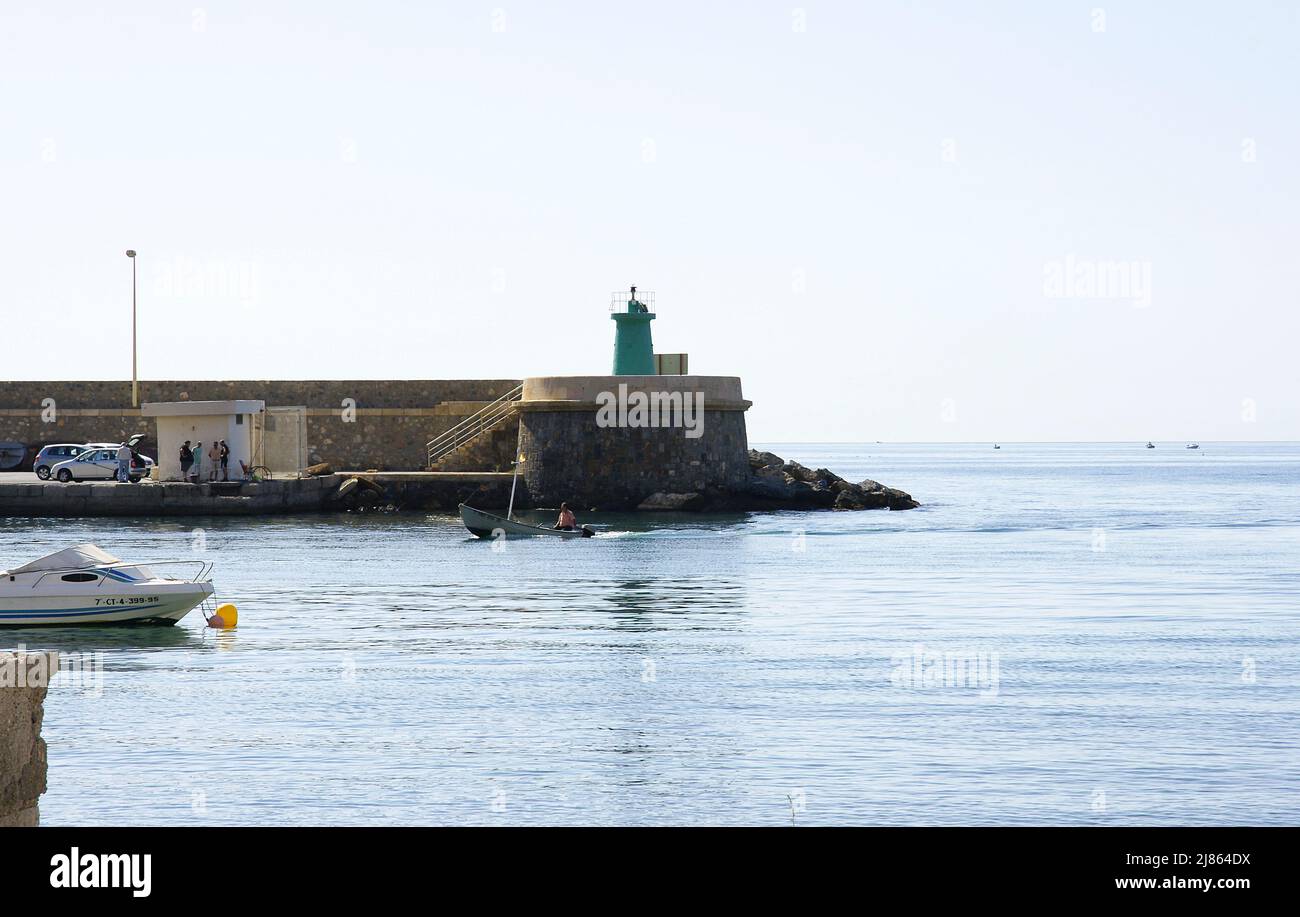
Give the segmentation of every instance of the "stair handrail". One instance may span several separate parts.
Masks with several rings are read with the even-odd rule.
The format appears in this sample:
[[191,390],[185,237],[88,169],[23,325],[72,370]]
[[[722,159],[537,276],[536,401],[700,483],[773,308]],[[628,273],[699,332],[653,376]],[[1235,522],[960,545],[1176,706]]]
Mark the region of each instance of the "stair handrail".
[[522,394],[523,385],[520,384],[461,421],[427,443],[428,464],[431,465],[437,460],[479,434],[487,427],[493,425],[511,413]]
[[506,403],[516,401],[521,394],[523,386],[520,384],[504,394],[442,433],[426,445],[432,448],[441,440],[450,438],[463,428],[475,422],[482,415],[493,412]]
[[471,425],[461,430],[453,437],[447,437],[428,451],[429,465],[433,464],[496,425],[513,413],[513,402],[491,413],[477,417]]
[[475,413],[427,444],[430,451],[444,450],[449,443],[461,441],[467,436],[475,435],[487,425],[509,414],[513,409],[513,401],[498,404],[495,403]]

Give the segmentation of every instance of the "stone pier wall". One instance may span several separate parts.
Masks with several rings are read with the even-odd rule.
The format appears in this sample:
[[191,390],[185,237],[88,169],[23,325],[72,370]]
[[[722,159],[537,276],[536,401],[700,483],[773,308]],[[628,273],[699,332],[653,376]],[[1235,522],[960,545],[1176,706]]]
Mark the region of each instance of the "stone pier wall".
[[332,509],[331,498],[339,485],[334,475],[312,478],[208,484],[142,482],[137,484],[111,482],[33,483],[0,481],[0,516],[23,517],[106,517],[240,515],[262,515],[315,512]]
[[[46,787],[47,753],[41,731],[48,680],[57,669],[57,654],[41,654],[0,652],[0,827],[36,826],[39,819],[38,802]],[[39,671],[45,673],[39,684],[30,684],[27,675]]]
[[[390,504],[398,509],[438,512],[455,514],[461,502],[487,511],[505,513],[509,503],[512,481],[510,472],[453,472],[438,474],[388,472],[353,475],[368,485],[365,489],[355,488],[333,502],[335,507],[351,509]],[[528,494],[520,478],[514,504],[516,509],[528,508]]]
[[[700,493],[712,489],[743,489],[750,481],[745,413],[750,403],[742,398],[739,378],[695,376],[606,376],[526,379],[520,409],[522,470],[532,506],[550,508],[569,501],[580,508],[619,509],[633,508],[654,493]],[[684,427],[606,426],[598,418],[599,399],[602,392],[617,392],[620,385],[626,385],[629,391],[703,393],[704,414],[698,437],[687,436]]]
[[[751,404],[742,397],[740,378],[719,376],[576,376],[527,378],[515,412],[495,428],[441,459],[436,468],[446,472],[509,472],[516,449],[527,457],[520,469],[521,499],[542,508],[573,500],[581,508],[633,508],[652,495],[744,490],[750,482],[745,413]],[[141,401],[263,400],[269,408],[302,408],[309,463],[329,462],[337,472],[411,472],[426,469],[428,442],[520,384],[509,379],[420,381],[238,381],[142,382]],[[129,407],[129,382],[0,382],[0,440],[27,444],[29,460],[39,446],[54,442],[120,441],[132,432],[153,433],[153,422]],[[166,488],[126,493],[109,484],[60,485],[13,482],[0,488],[0,515],[163,515],[221,511],[257,513],[316,508],[320,495],[276,486],[248,486],[238,497]],[[617,392],[692,399],[702,421],[694,437],[682,423],[668,426],[606,423],[599,412],[602,397]],[[448,503],[442,482],[425,498],[421,484],[395,495],[398,506],[417,498],[431,506]],[[496,484],[473,499],[496,499]],[[312,506],[286,505],[301,498]]]
[[[305,407],[309,459],[330,462],[337,469],[417,470],[425,467],[427,442],[519,384],[517,380],[248,380],[240,381],[141,381],[140,401],[215,400],[253,399],[265,401],[268,407]],[[0,382],[0,442],[18,442],[28,446],[28,463],[42,445],[61,442],[120,442],[135,433],[147,434],[140,451],[156,457],[155,422],[131,407],[130,381],[40,382]]]

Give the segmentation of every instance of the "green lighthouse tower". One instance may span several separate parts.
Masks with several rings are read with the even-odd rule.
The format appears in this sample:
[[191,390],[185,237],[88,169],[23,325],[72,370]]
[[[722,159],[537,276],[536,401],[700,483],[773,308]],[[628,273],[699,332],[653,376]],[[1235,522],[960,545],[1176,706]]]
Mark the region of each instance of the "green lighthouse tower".
[[638,299],[636,286],[632,286],[629,293],[613,293],[611,304],[611,317],[616,323],[615,345],[613,367],[613,375],[655,375],[655,365],[650,323],[656,317],[653,308],[653,293],[642,294],[642,299]]

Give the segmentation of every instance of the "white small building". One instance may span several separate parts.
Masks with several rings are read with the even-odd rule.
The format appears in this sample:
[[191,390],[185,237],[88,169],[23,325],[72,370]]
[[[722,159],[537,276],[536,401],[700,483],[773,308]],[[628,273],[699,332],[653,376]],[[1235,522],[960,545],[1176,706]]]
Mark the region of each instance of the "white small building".
[[252,468],[260,436],[261,418],[265,411],[265,402],[260,400],[231,400],[227,401],[189,401],[145,403],[141,405],[142,416],[156,418],[158,450],[157,463],[160,481],[182,481],[179,455],[180,447],[188,439],[194,452],[200,481],[209,480],[210,461],[207,453],[213,442],[224,440],[230,451],[228,470],[230,480],[242,479],[241,461]]

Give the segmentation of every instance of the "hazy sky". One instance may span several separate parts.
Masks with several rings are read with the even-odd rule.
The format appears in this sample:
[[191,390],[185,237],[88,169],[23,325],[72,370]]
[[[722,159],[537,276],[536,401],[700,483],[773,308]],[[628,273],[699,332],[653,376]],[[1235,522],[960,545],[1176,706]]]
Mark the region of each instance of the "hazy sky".
[[460,378],[608,372],[613,348],[608,294],[633,283],[657,293],[656,350],[690,353],[692,371],[743,377],[753,440],[1300,439],[1300,240],[1296,210],[1300,197],[1300,6],[1294,3],[1020,2],[480,3],[5,3],[0,11],[0,379],[130,378],[130,247],[139,250],[142,378]]

